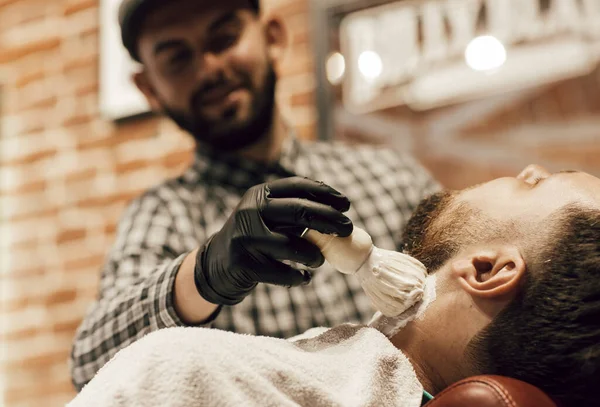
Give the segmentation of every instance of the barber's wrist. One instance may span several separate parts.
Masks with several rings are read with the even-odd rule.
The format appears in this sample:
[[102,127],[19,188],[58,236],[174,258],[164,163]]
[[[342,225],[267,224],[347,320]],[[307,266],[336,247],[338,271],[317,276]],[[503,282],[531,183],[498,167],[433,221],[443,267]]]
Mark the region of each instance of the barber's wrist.
[[204,326],[210,324],[216,320],[216,319],[220,314],[223,308],[223,305],[218,305],[216,309],[206,318],[190,326],[200,326],[198,327]]
[[225,280],[226,276],[222,275],[214,276],[221,279],[211,278],[214,274],[208,270],[207,253],[212,237],[198,250],[196,257],[196,262],[194,272],[194,281],[196,289],[201,297],[211,303],[221,305],[235,305],[241,302],[249,293],[254,287],[250,287],[246,290],[241,290],[237,289],[235,294],[233,288],[228,290],[223,288],[227,285]]
[[200,295],[196,289],[194,281],[195,266],[198,249],[187,254],[176,273],[173,289],[173,304],[175,312],[183,324],[193,326],[205,324],[216,318],[219,305],[209,302]]

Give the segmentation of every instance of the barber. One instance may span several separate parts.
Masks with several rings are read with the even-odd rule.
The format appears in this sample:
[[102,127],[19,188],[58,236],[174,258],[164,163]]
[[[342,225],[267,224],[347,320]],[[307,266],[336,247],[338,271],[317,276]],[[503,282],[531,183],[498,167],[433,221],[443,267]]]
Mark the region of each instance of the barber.
[[365,227],[379,247],[397,249],[404,224],[422,197],[439,189],[428,173],[412,159],[381,148],[300,142],[283,118],[275,102],[276,70],[286,50],[286,31],[278,18],[261,16],[258,0],[123,0],[119,12],[122,40],[132,58],[142,65],[134,80],[154,111],[166,115],[196,140],[195,159],[184,175],[152,188],[130,204],[120,220],[116,239],[102,272],[99,296],[79,328],[73,346],[71,366],[74,385],[79,389],[120,349],[154,330],[176,326],[208,326],[236,332],[282,337],[293,336],[315,326],[332,326],[345,322],[365,322],[374,313],[357,280],[332,270],[316,247],[297,236],[304,227],[347,237],[355,224]]

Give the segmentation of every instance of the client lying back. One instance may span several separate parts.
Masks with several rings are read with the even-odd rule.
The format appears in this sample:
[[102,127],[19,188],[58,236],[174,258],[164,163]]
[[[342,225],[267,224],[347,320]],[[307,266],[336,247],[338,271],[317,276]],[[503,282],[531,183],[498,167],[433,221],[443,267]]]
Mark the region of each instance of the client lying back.
[[502,178],[462,191],[449,191],[430,196],[419,205],[404,231],[405,253],[419,260],[429,273],[417,302],[394,318],[376,314],[369,325],[346,324],[331,328],[319,328],[289,340],[244,335],[203,328],[170,328],[151,333],[119,352],[76,397],[69,406],[193,406],[200,405],[287,406],[382,406],[421,407],[426,392],[435,395],[458,380],[477,375],[494,374],[520,379],[539,388],[565,406],[600,406],[595,392],[600,379],[600,179],[584,173],[567,172],[551,175],[546,172],[526,171],[515,178]]

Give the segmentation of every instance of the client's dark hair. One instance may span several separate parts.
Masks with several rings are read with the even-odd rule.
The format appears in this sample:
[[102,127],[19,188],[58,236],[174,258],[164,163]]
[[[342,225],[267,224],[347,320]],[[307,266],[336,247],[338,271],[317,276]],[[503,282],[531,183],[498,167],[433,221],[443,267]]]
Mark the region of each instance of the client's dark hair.
[[600,389],[600,211],[575,207],[563,211],[551,238],[528,265],[527,278],[517,298],[504,310],[470,343],[469,352],[479,365],[478,370],[486,374],[497,374],[519,379],[539,387],[564,406],[600,406],[600,398],[597,393]]

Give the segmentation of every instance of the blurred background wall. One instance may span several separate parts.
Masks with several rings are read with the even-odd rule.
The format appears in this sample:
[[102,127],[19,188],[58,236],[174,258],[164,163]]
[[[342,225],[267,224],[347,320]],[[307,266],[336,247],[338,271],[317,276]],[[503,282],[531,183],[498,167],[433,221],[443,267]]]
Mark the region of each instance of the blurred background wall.
[[[99,270],[113,238],[119,215],[127,202],[146,188],[179,173],[189,162],[192,142],[169,122],[153,117],[140,118],[117,124],[101,119],[98,107],[99,73],[99,6],[97,0],[0,0],[0,57],[1,99],[0,138],[1,259],[0,338],[1,344],[0,383],[5,407],[60,406],[74,396],[66,363],[73,335],[86,309],[95,297]],[[304,138],[312,137],[316,111],[311,97],[314,85],[308,35],[308,0],[264,0],[264,6],[282,14],[292,35],[289,56],[281,68],[279,100],[288,108],[286,113]]]
[[504,176],[514,176],[530,163],[540,164],[552,171],[567,169],[583,170],[600,177],[600,0],[449,0],[443,1],[377,0],[324,0],[313,3],[321,7],[317,20],[320,34],[324,39],[318,49],[316,66],[323,68],[317,93],[329,103],[319,103],[319,131],[347,141],[390,144],[401,150],[412,151],[448,188],[460,188]]
[[[99,0],[0,0],[0,321],[0,407],[61,406],[74,396],[67,364],[72,337],[82,317],[95,296],[100,267],[113,238],[118,217],[128,201],[153,184],[180,173],[191,159],[191,140],[168,121],[148,115],[116,123],[102,118],[99,109]],[[357,116],[343,109],[338,88],[333,88],[329,114],[335,119],[334,137],[354,142],[385,143],[414,152],[445,185],[457,188],[497,176],[514,175],[529,161],[548,165],[551,169],[578,168],[600,175],[600,69],[585,75],[489,98],[416,112],[404,106],[393,106]],[[291,34],[291,49],[280,71],[278,100],[303,139],[316,139],[319,120],[315,101],[319,90],[314,73],[315,53],[310,42],[311,18],[308,0],[263,0],[265,8],[282,14]]]

